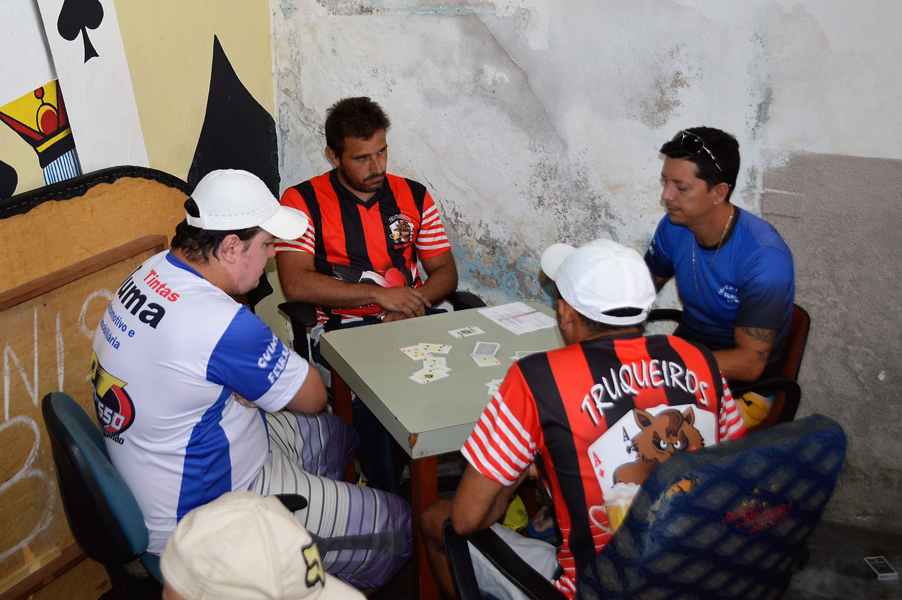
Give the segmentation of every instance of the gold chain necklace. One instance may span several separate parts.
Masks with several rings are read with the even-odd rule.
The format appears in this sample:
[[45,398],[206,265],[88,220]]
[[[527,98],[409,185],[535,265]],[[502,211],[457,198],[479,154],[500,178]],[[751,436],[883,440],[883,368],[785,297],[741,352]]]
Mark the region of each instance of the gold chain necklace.
[[[735,206],[731,204],[731,212],[719,242],[716,248],[715,254],[705,273],[702,282],[702,286],[705,283],[716,259],[724,240],[733,218],[735,210]],[[700,287],[697,279],[696,268],[696,263],[695,248],[697,240],[693,234],[692,249],[692,257],[693,273],[695,285],[695,295],[698,296]]]

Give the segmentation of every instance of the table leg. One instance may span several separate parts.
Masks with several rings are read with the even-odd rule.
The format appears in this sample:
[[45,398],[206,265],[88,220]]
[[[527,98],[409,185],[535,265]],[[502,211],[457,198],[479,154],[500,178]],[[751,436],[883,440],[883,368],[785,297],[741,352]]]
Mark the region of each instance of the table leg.
[[422,600],[439,600],[439,594],[438,587],[428,563],[420,525],[420,515],[425,507],[437,500],[438,492],[437,457],[432,456],[411,460],[411,509],[413,524],[413,539],[414,581],[418,591],[416,597]]
[[[351,390],[334,369],[331,369],[331,385],[334,408],[335,415],[346,421],[349,425],[353,426],[353,410],[351,406]],[[351,483],[356,483],[356,473],[354,460],[352,460],[348,467],[345,477],[345,481]]]

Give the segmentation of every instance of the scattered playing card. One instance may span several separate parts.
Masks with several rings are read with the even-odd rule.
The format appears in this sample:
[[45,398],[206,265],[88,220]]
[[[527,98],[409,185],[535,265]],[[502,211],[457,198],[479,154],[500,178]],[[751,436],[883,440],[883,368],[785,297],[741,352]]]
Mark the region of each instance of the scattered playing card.
[[503,380],[501,379],[494,379],[485,384],[488,389],[488,395],[493,396],[498,390]]
[[497,366],[501,364],[497,359],[491,356],[481,356],[471,355],[471,356],[478,366],[483,367]]
[[453,336],[457,338],[462,338],[466,337],[481,334],[485,332],[476,326],[470,326],[454,330],[450,330],[449,333]]
[[426,384],[449,376],[448,374],[439,371],[423,370],[409,377],[412,380],[420,384]]
[[450,344],[421,343],[420,343],[419,346],[421,349],[430,354],[448,354],[452,347]]
[[475,357],[494,357],[500,347],[500,344],[492,342],[477,342],[471,355]]
[[431,354],[422,348],[418,345],[415,346],[412,346],[400,348],[401,351],[413,360],[417,360],[432,356]]
[[518,360],[530,355],[533,354],[541,352],[542,351],[517,351],[516,354],[516,358],[513,360]]
[[437,368],[449,370],[446,364],[446,359],[443,357],[427,357],[423,359],[423,367],[428,369],[431,368]]

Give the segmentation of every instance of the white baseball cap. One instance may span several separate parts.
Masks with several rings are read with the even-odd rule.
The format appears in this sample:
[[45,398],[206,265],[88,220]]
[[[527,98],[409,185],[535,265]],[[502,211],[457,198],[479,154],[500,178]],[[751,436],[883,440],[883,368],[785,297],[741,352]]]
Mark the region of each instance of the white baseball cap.
[[211,503],[192,510],[179,523],[166,545],[160,563],[165,583],[186,600],[361,600],[365,596],[336,577],[325,573],[317,547],[310,534],[276,497],[264,496],[248,491],[228,492]]
[[[544,251],[541,258],[541,268],[556,284],[562,298],[582,315],[594,321],[616,326],[626,326],[639,324],[645,321],[656,297],[656,293],[650,273],[640,253],[608,239],[598,239],[577,248],[563,243],[553,244]],[[615,316],[608,313],[617,309],[635,309],[640,312],[634,316]]]
[[286,239],[297,239],[305,233],[308,223],[307,217],[295,209],[281,206],[264,182],[251,173],[241,170],[214,170],[200,180],[191,195],[201,213],[198,218],[186,213],[187,224],[194,227],[212,231],[228,231],[259,227],[276,237]]

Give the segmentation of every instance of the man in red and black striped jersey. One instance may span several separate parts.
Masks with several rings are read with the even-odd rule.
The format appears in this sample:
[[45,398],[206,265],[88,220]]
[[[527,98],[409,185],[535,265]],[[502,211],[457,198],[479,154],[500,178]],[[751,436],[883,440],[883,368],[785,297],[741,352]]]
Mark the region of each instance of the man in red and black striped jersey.
[[[678,453],[738,437],[746,431],[737,407],[710,351],[674,336],[642,336],[642,326],[655,299],[655,287],[640,254],[609,240],[596,240],[577,249],[555,243],[542,254],[542,269],[557,284],[557,320],[566,347],[522,359],[513,365],[461,451],[469,462],[453,501],[440,501],[423,512],[423,528],[432,567],[445,593],[454,597],[441,542],[441,524],[449,515],[456,531],[464,534],[491,527],[571,599],[576,594],[575,580],[617,528],[633,494],[658,464]],[[497,524],[518,484],[529,474],[539,476],[554,501],[554,511],[564,542],[558,550],[544,541],[520,536]],[[487,563],[480,553],[473,552],[473,560],[480,589],[500,599],[524,596]]]
[[[277,240],[276,247],[280,283],[288,300],[306,302],[317,306],[318,327],[314,331],[314,359],[318,361],[318,334],[344,326],[394,321],[423,315],[456,289],[458,276],[451,248],[433,199],[421,183],[386,173],[388,117],[377,103],[365,97],[341,99],[328,110],[325,128],[327,146],[325,152],[335,169],[284,191],[281,203],[304,213],[311,221],[305,234],[296,240]],[[393,440],[358,400],[354,402],[355,426],[372,422],[374,431],[362,430],[363,470],[371,485],[397,492],[397,480],[406,458],[400,448],[392,450],[392,462],[386,454],[376,460],[369,460],[378,447],[394,448]],[[428,276],[425,281],[420,276],[418,262]]]

